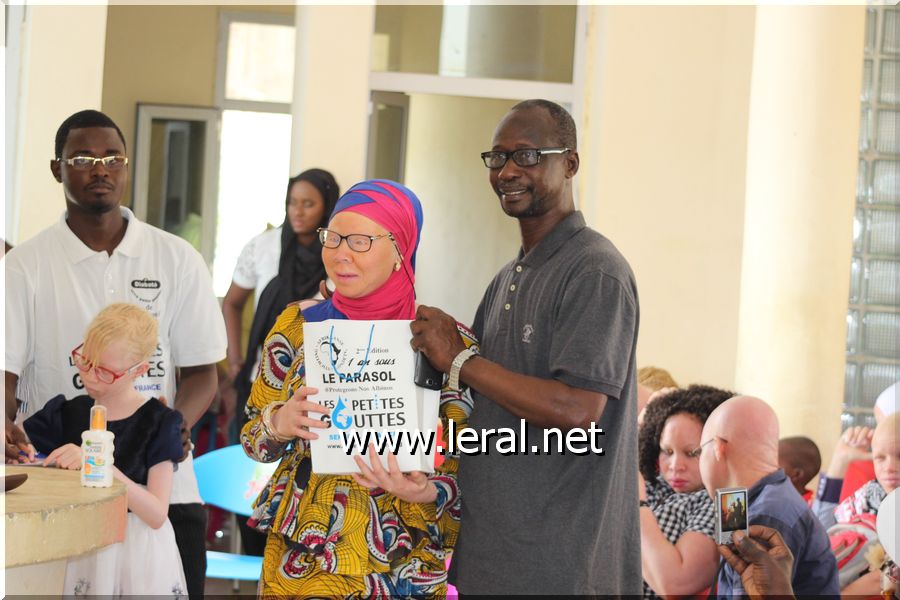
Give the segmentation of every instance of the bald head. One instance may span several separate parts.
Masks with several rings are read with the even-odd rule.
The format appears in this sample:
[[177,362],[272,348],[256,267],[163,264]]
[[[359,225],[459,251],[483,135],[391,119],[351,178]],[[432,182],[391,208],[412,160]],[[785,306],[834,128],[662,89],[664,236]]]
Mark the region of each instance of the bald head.
[[715,434],[739,446],[771,453],[776,457],[779,437],[779,425],[774,410],[765,402],[761,399],[749,396],[735,396],[722,404],[710,415],[710,421],[715,420]]
[[874,449],[876,442],[883,443],[892,440],[896,440],[900,439],[900,412],[895,412],[884,417],[877,425],[873,434],[872,445]]
[[749,396],[737,396],[726,401],[713,411],[703,429],[702,442],[710,441],[710,451],[703,450],[701,457],[701,475],[708,490],[713,491],[718,488],[733,486],[749,487],[766,475],[778,469],[779,426],[777,416],[771,407],[761,399]]

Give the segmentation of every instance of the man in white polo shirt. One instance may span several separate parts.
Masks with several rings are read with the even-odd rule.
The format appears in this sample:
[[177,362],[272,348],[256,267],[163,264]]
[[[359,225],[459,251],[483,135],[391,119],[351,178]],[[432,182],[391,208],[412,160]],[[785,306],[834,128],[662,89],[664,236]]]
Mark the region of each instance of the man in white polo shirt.
[[[27,444],[18,423],[40,409],[46,401],[60,393],[69,398],[85,393],[78,372],[71,360],[71,351],[82,342],[86,326],[103,307],[114,302],[129,302],[142,306],[159,320],[159,342],[148,373],[137,381],[137,388],[147,397],[164,398],[182,414],[188,430],[206,411],[217,389],[215,363],[225,357],[226,340],[223,320],[203,258],[184,240],[137,220],[129,209],[119,206],[128,181],[125,140],[119,128],[105,114],[89,109],[70,116],[58,129],[51,169],[56,180],[62,183],[67,207],[59,222],[19,245],[3,259],[6,276],[6,323],[4,369],[6,397],[6,448],[8,460]],[[174,527],[191,598],[203,596],[206,516],[200,499],[189,453],[175,473],[169,516]]]

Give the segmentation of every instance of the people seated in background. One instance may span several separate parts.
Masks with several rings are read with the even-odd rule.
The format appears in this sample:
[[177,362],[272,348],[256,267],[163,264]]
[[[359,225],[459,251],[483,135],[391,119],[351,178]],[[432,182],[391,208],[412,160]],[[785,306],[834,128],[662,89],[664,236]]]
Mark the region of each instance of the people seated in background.
[[[849,466],[853,463],[865,461],[871,462],[871,445],[874,431],[868,427],[854,426],[846,429],[842,434],[835,448],[826,471],[820,475],[815,502],[813,508],[820,520],[827,528],[835,523],[832,512],[835,506],[843,500],[841,492],[844,478]],[[874,466],[872,476],[874,479]]]
[[797,491],[810,506],[813,502],[814,492],[806,487],[813,478],[817,477],[821,469],[821,455],[818,447],[813,440],[804,436],[785,437],[779,441],[778,454],[779,467],[784,471]]
[[[741,396],[726,401],[713,411],[707,420],[702,433],[700,464],[701,477],[710,496],[715,497],[716,489],[732,487],[748,487],[748,524],[774,528],[780,533],[795,559],[792,571],[792,586],[798,596],[827,594],[833,596],[839,593],[837,565],[825,530],[796,491],[788,478],[778,465],[779,424],[774,411],[763,401],[757,398]],[[720,595],[745,594],[740,575],[729,564],[720,571],[717,590]]]
[[157,348],[157,322],[147,311],[133,304],[117,303],[104,308],[90,324],[81,344],[70,353],[88,394],[68,399],[59,394],[24,422],[24,428],[37,450],[46,454],[45,465],[74,470],[82,469],[81,433],[91,428],[91,409],[95,404],[107,408],[107,430],[114,434],[114,477],[126,485],[128,513],[124,541],[69,560],[66,570],[64,594],[116,596],[143,594],[170,596],[186,593],[186,584],[173,528],[167,517],[175,465],[182,458],[181,415],[155,398],[147,399],[135,389],[135,382],[150,370],[149,359]]
[[715,510],[713,501],[704,489],[699,470],[700,434],[707,417],[720,404],[733,396],[731,392],[704,385],[693,385],[688,388],[672,391],[648,405],[639,433],[639,469],[642,477],[639,481],[642,569],[644,581],[643,594],[645,598],[654,598],[658,595],[688,595],[697,593],[708,587],[715,574],[718,562],[715,540]]
[[[837,551],[838,537],[845,529],[833,526],[840,524],[857,527],[859,533],[866,537],[865,541],[874,541],[877,537],[869,532],[874,532],[875,517],[884,498],[900,486],[900,413],[894,413],[882,419],[871,436],[866,428],[851,428],[846,431],[836,452],[836,456],[844,453],[844,448],[853,448],[854,441],[871,439],[872,457],[876,478],[866,483],[850,497],[837,504],[834,492],[838,484],[830,475],[834,472],[829,468],[828,476],[817,495],[814,509],[819,519],[832,535],[832,547]],[[867,571],[867,564],[860,550],[858,561],[854,555],[853,565],[841,569],[842,581],[846,584],[841,593],[849,595],[880,594],[880,574],[876,571]],[[850,577],[844,577],[845,571]]]
[[[852,461],[847,467],[840,493],[841,501],[854,494],[856,490],[875,477],[874,469],[870,456]],[[897,393],[900,382],[895,382],[880,393],[875,402],[873,411],[876,425],[885,417],[897,412]]]
[[653,366],[645,366],[637,370],[637,376],[638,386],[637,390],[638,408],[638,414],[642,415],[647,404],[654,393],[664,389],[671,390],[679,387],[669,372],[664,369]]
[[759,525],[749,525],[748,535],[741,531],[733,532],[732,543],[718,546],[719,552],[728,564],[740,577],[744,590],[752,600],[762,600],[766,598],[788,598],[794,595],[791,582],[794,560],[792,553],[777,530]]

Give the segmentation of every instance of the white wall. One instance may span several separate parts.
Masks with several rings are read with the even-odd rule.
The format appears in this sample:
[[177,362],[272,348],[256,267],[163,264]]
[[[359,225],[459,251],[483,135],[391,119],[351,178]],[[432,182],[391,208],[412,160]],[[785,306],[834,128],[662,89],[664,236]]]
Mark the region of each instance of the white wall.
[[582,161],[579,199],[593,226],[611,238],[629,260],[637,277],[642,315],[637,361],[669,369],[680,384],[703,382],[759,395],[775,407],[784,433],[809,435],[828,456],[840,429],[849,270],[865,7],[702,6],[642,7],[608,6],[590,8],[580,153]]
[[641,308],[638,365],[652,364],[669,370],[679,383],[703,382],[730,388],[734,382],[743,225],[747,127],[755,9],[751,7],[639,7],[609,6],[590,8],[584,118],[580,130],[581,169],[576,183],[580,188],[579,199],[591,225],[611,239],[629,261],[637,279]]
[[494,128],[515,100],[492,100],[415,94],[411,96],[407,144],[406,183],[422,201],[425,220],[420,248],[417,257],[417,278],[418,302],[437,306],[465,324],[470,324],[486,287],[499,268],[514,258],[520,247],[518,223],[504,214],[489,183],[488,172],[480,158],[480,152],[490,148]]
[[5,33],[3,46],[0,50],[4,66],[4,95],[1,100],[4,110],[3,133],[4,137],[3,158],[4,169],[0,176],[5,199],[3,229],[3,239],[10,240],[18,225],[18,204],[12,201],[14,194],[13,184],[15,179],[12,175],[15,169],[16,158],[19,89],[21,69],[21,40],[24,27],[25,5],[8,5],[0,15],[0,22]]
[[370,69],[369,56],[374,23],[374,6],[319,6],[303,5],[296,8],[296,42],[292,136],[291,173],[297,173],[307,168],[326,166],[345,190],[365,177],[369,97],[368,77]]
[[[62,188],[52,177],[49,166],[53,153],[56,130],[65,118],[82,109],[100,109],[102,96],[107,7],[103,5],[81,6],[31,6],[27,7],[21,43],[21,72],[17,130],[6,135],[16,135],[13,194],[7,201],[15,203],[19,214],[19,223],[6,224],[12,243],[20,243],[57,221],[65,206]],[[69,64],[77,51],[77,67]]]
[[769,7],[758,7],[750,110],[745,224],[738,337],[737,387],[768,400],[778,413],[784,435],[807,435],[816,440],[827,457],[839,433],[844,387],[846,332],[857,164],[857,147],[863,58],[865,7]]

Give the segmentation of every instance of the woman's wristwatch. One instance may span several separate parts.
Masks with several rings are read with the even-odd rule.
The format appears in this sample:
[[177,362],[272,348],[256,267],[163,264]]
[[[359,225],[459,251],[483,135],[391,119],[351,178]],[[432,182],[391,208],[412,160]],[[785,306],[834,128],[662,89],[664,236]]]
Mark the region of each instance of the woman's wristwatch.
[[459,377],[462,366],[468,360],[478,354],[477,350],[473,347],[470,347],[463,350],[458,354],[456,356],[452,362],[448,380],[448,387],[453,390],[459,391],[460,389]]

